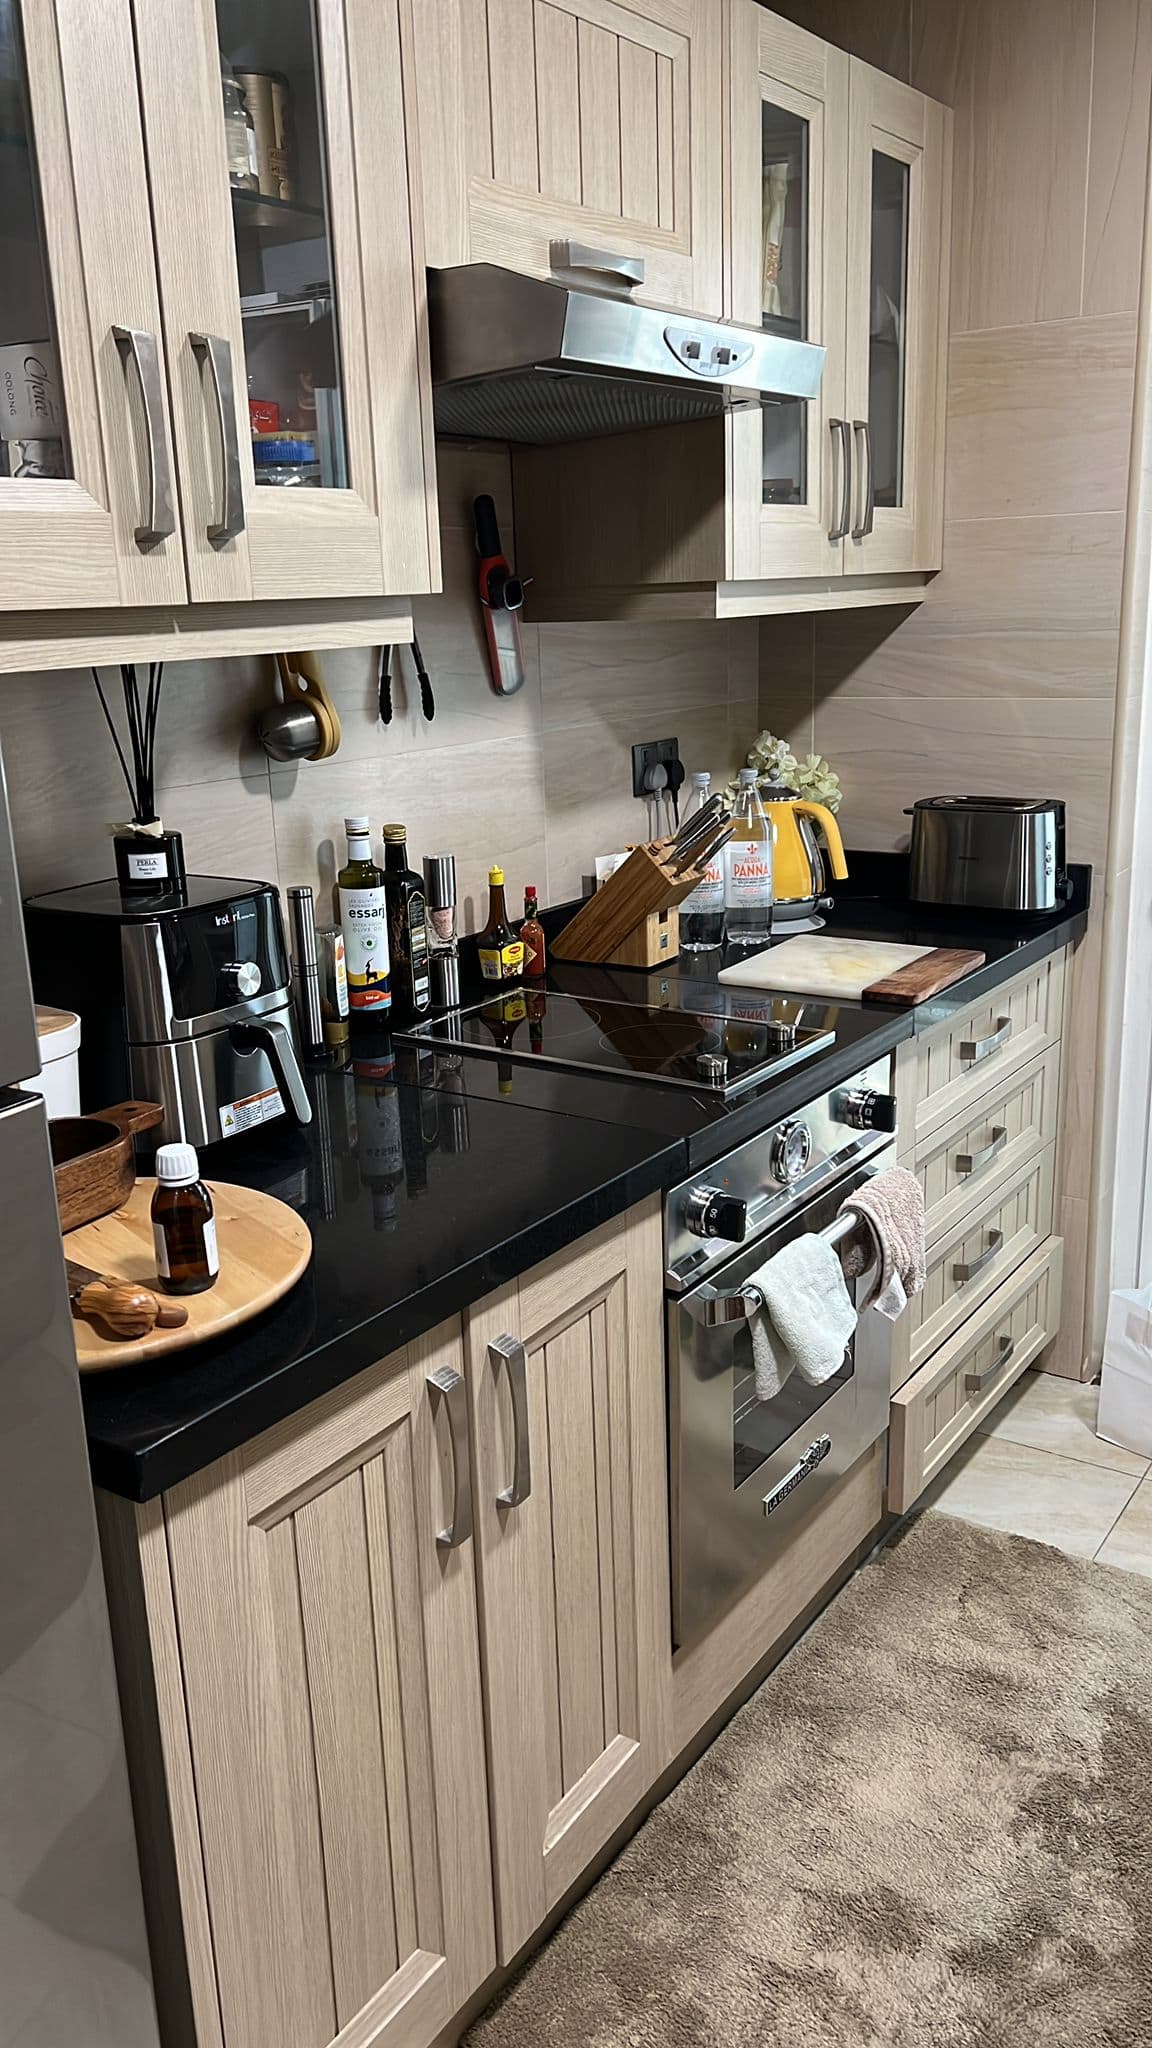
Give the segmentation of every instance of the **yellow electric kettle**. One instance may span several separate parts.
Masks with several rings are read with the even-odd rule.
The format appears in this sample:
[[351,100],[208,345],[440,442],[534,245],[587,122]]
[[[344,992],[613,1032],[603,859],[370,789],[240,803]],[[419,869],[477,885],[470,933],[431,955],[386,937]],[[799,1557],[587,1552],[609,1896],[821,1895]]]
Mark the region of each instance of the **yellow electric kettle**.
[[842,880],[848,874],[840,832],[833,814],[824,806],[803,799],[778,784],[760,790],[762,805],[774,828],[773,865],[773,891],[776,904],[814,906],[826,887],[824,859],[816,830],[817,825],[826,845],[833,877]]

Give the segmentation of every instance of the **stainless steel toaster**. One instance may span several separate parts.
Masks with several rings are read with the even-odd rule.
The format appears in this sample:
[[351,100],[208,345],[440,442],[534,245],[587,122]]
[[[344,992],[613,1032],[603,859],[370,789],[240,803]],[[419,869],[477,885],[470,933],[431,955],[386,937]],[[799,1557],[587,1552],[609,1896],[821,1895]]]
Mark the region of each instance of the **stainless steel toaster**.
[[1040,914],[1058,910],[1067,899],[1065,804],[1061,799],[952,795],[920,799],[906,814],[912,818],[909,863],[909,896],[918,902]]

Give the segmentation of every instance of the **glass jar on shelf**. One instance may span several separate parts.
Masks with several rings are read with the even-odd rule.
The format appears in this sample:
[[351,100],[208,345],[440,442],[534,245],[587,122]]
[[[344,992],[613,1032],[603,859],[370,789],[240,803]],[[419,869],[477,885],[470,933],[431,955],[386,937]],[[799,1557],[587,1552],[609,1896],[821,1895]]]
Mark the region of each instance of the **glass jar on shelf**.
[[321,488],[322,478],[315,436],[285,432],[255,433],[252,442],[255,483],[260,486]]
[[231,64],[221,59],[221,77],[229,182],[235,190],[255,192],[259,190],[259,164],[256,133],[245,93],[235,77]]

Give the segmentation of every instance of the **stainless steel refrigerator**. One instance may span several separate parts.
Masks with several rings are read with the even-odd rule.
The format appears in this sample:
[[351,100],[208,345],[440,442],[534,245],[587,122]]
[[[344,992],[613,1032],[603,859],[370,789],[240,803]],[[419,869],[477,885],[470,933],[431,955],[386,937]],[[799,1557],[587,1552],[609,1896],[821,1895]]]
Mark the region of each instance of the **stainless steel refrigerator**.
[[156,2048],[157,2038],[135,1844],[43,1102],[13,1086],[39,1068],[3,766],[0,761],[0,2048]]

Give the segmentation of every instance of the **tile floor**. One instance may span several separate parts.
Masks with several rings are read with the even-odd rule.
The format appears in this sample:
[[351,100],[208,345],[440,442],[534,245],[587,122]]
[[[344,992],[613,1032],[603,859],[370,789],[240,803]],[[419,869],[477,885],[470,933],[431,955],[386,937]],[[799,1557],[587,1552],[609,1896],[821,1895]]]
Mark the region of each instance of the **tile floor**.
[[1043,1373],[1028,1372],[929,1488],[923,1503],[985,1527],[1009,1531],[1046,1542],[1079,1557],[1091,1558],[1152,1577],[1152,1461],[1103,1441],[1094,1434],[1099,1389]]

